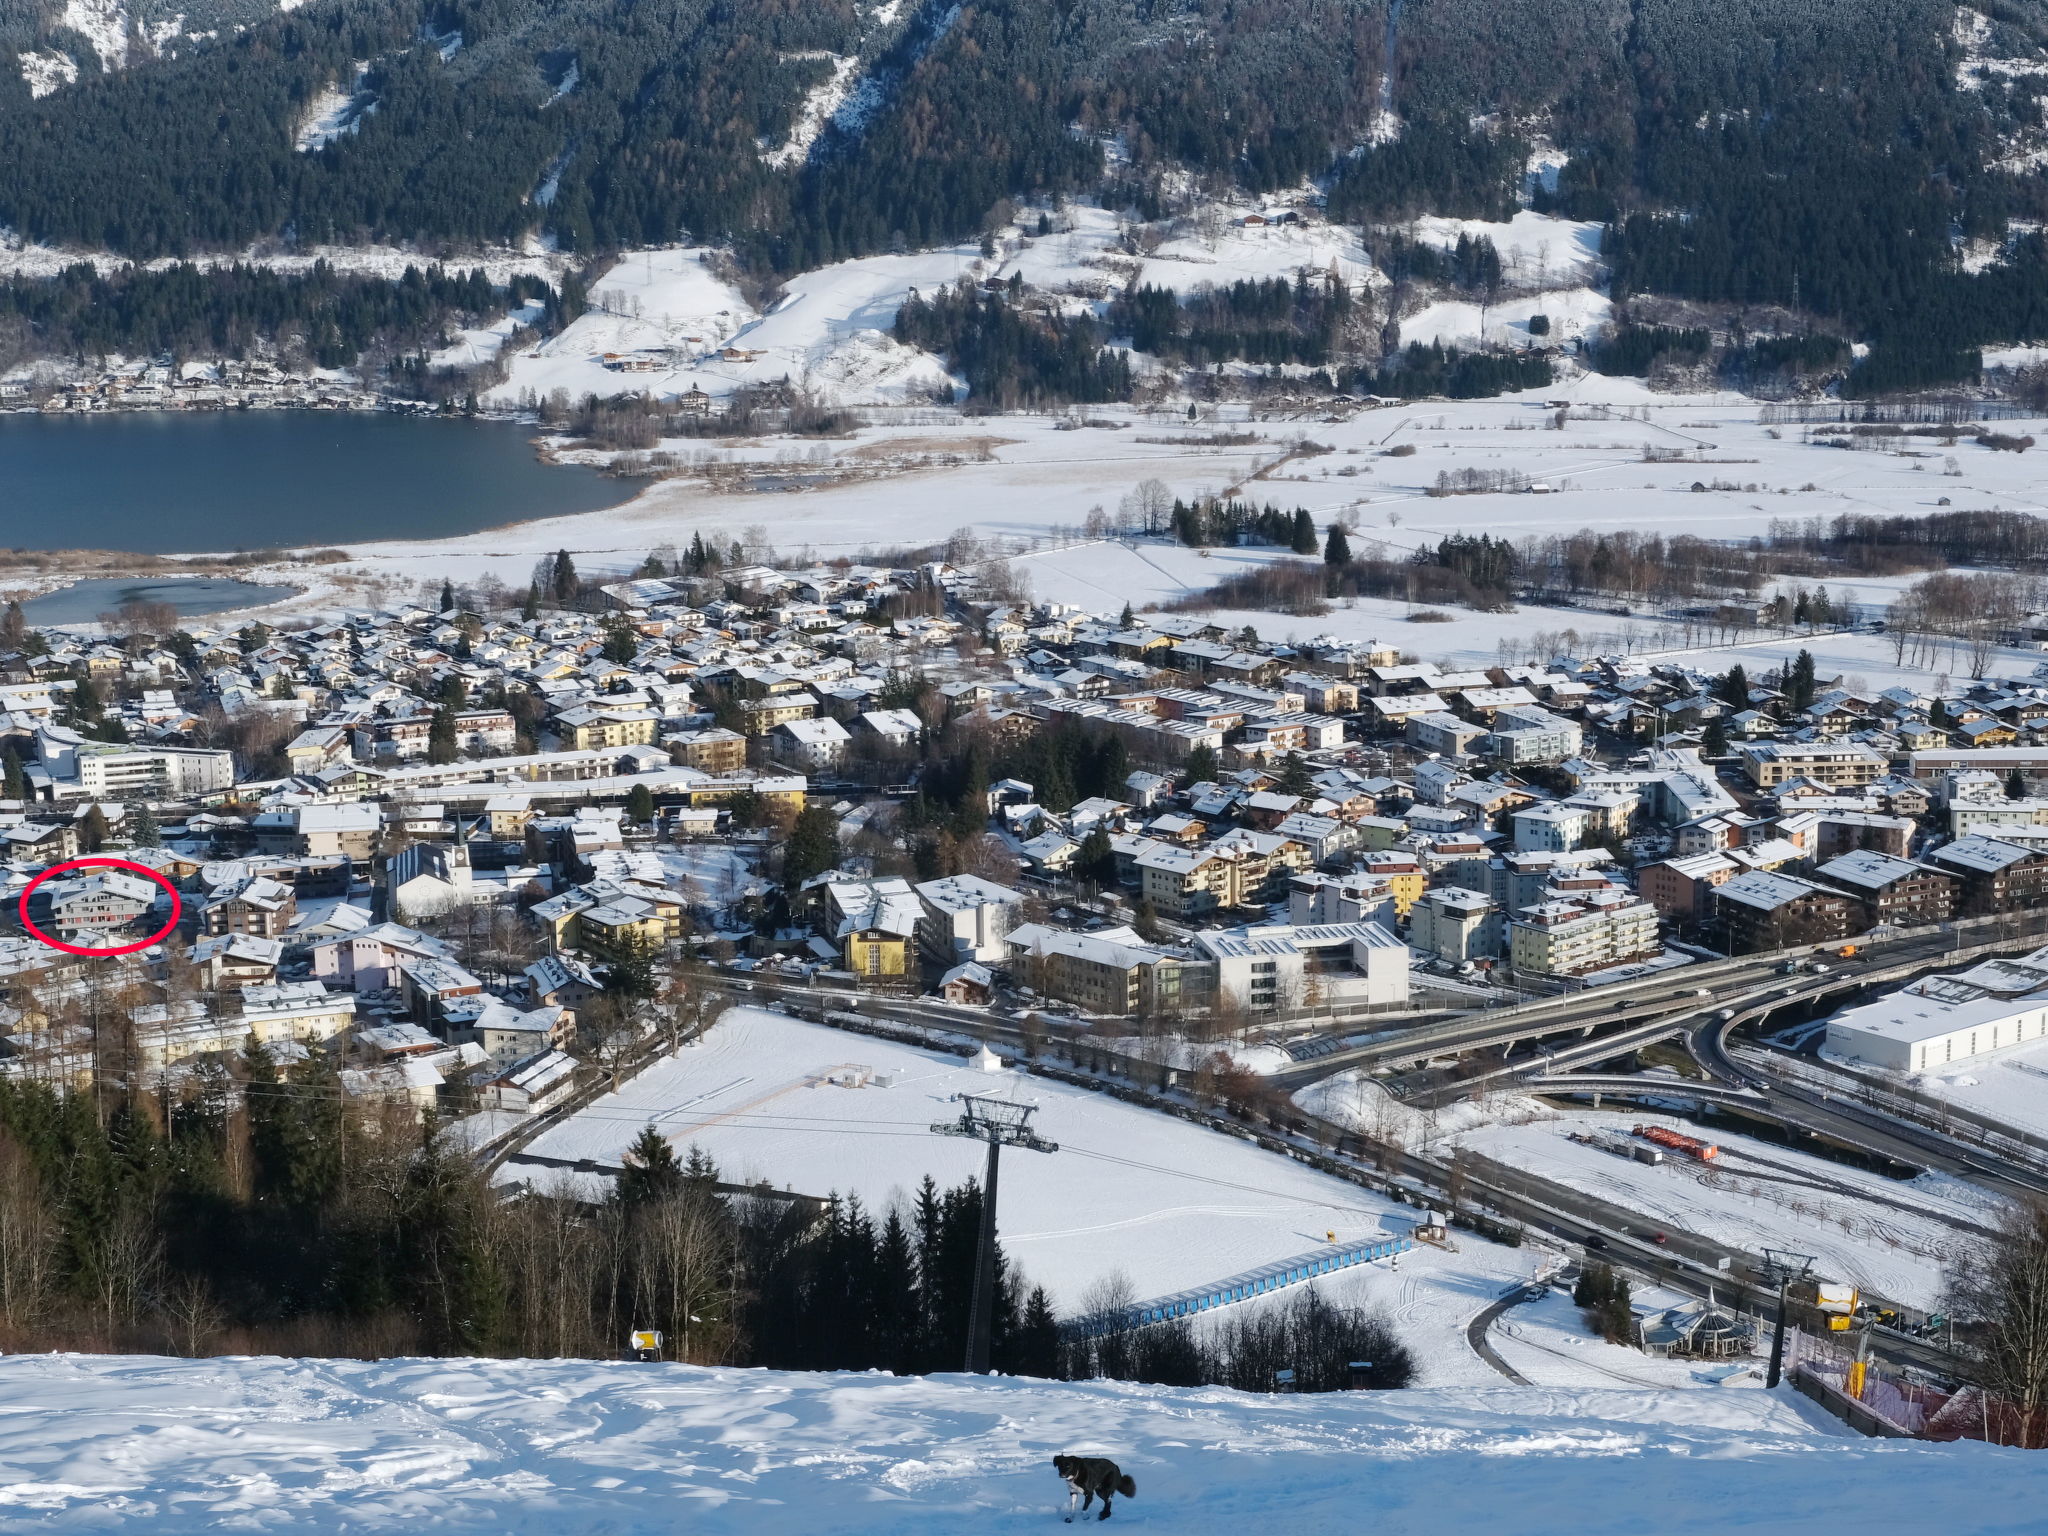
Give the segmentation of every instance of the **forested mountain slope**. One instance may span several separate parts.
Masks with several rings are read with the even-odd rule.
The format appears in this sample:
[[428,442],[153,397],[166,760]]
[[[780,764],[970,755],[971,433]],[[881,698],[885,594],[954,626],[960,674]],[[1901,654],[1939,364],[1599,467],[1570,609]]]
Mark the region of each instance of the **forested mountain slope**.
[[[732,243],[757,270],[792,272],[851,255],[972,235],[1003,198],[1096,194],[1148,216],[1184,209],[1193,196],[1323,185],[1332,217],[1371,224],[1429,213],[1500,215],[1524,197],[1532,143],[1568,158],[1537,206],[1610,223],[1616,297],[1642,292],[1791,306],[1887,339],[1898,357],[2039,329],[2040,253],[1972,277],[1957,253],[2048,215],[2042,96],[2048,89],[2048,8],[2033,0],[1497,0],[561,0],[312,0],[285,11],[251,0],[204,0],[222,14],[105,69],[79,39],[79,13],[117,0],[0,0],[0,223],[28,239],[156,257],[285,236],[308,242],[504,243],[540,232],[576,252],[694,239]],[[54,80],[51,57],[79,61],[75,80]]]

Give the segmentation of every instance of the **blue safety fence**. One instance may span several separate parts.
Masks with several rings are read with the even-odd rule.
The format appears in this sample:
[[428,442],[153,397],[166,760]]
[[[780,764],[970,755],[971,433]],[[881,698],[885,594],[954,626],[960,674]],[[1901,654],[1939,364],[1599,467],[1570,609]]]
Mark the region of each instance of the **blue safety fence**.
[[1114,1313],[1099,1313],[1071,1320],[1065,1331],[1078,1337],[1093,1337],[1121,1328],[1141,1328],[1207,1312],[1388,1257],[1415,1247],[1411,1238],[1395,1237],[1360,1243],[1335,1245],[1311,1254],[1289,1259],[1170,1295],[1138,1303]]

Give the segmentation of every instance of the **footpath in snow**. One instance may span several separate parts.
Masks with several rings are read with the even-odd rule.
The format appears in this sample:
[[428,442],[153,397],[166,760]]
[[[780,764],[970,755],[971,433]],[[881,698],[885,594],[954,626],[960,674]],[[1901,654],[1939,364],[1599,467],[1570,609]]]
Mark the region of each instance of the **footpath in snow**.
[[1049,1465],[1055,1451],[1110,1454],[1136,1479],[1138,1498],[1118,1501],[1112,1526],[1180,1533],[1511,1533],[1515,1536],[1940,1531],[1946,1536],[2036,1531],[2048,1486],[2048,1456],[1981,1445],[1862,1440],[1791,1394],[1528,1389],[1440,1390],[1282,1397],[1111,1384],[779,1373],[579,1362],[176,1360],[26,1356],[0,1361],[0,1532],[107,1531],[665,1533],[801,1536],[1027,1531],[1054,1527],[1065,1496]]

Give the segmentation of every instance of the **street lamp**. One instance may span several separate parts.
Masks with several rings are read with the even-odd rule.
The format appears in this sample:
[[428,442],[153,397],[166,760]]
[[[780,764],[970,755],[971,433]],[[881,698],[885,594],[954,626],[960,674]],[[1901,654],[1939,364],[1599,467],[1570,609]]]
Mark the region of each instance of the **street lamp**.
[[1766,1382],[1767,1388],[1775,1388],[1781,1380],[1789,1285],[1794,1279],[1804,1279],[1809,1275],[1816,1260],[1814,1256],[1766,1248],[1763,1252],[1763,1273],[1766,1280],[1774,1280],[1777,1286],[1777,1302],[1773,1341]]
[[957,1121],[931,1124],[933,1133],[985,1141],[988,1148],[982,1198],[979,1235],[965,1368],[968,1373],[986,1373],[989,1368],[995,1274],[996,1206],[1000,1149],[1007,1144],[1049,1154],[1058,1150],[1057,1145],[1031,1133],[1027,1122],[1037,1106],[983,1096],[959,1095],[964,1110]]

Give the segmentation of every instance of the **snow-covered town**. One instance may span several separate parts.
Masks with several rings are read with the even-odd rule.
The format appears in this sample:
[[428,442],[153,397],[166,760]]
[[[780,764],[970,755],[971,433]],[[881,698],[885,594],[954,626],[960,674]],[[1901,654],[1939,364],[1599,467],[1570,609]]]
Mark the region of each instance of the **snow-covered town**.
[[[1830,1314],[1883,1330],[1892,1368],[1936,1379],[1952,1258],[1994,1220],[2003,1187],[2048,1165],[2048,685],[2001,634],[1980,679],[1871,689],[1819,671],[1810,649],[1858,625],[1813,593],[1760,613],[1791,659],[1750,673],[1592,653],[1452,669],[1379,639],[1270,640],[1220,614],[1037,602],[1008,588],[1008,566],[751,563],[701,538],[609,576],[545,555],[525,591],[444,583],[417,604],[179,627],[146,610],[46,632],[6,616],[7,1009],[0,1080],[88,1100],[120,1087],[189,1109],[296,1082],[374,1113],[424,1114],[507,1195],[606,1201],[654,1136],[743,1189],[886,1209],[924,1178],[973,1179],[976,1148],[928,1134],[961,1094],[1029,1105],[1061,1152],[1006,1173],[1004,1252],[1063,1318],[1209,1305],[1331,1272],[1321,1289],[1388,1317],[1424,1383],[1756,1382],[1738,1363],[1766,1348],[1775,1252],[1810,1248],[1811,1371],[1825,1369]],[[1613,1263],[1644,1274],[1619,1321],[1534,1299]],[[1526,1298],[1472,1335],[1473,1293]]]

